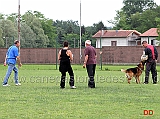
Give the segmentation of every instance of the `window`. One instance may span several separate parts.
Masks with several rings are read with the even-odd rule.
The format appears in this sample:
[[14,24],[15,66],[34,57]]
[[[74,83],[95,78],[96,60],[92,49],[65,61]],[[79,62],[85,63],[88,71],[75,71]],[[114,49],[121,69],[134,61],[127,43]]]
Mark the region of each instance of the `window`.
[[111,41],[111,46],[117,46],[117,41]]
[[151,45],[156,45],[154,44],[154,40],[155,39],[151,40]]

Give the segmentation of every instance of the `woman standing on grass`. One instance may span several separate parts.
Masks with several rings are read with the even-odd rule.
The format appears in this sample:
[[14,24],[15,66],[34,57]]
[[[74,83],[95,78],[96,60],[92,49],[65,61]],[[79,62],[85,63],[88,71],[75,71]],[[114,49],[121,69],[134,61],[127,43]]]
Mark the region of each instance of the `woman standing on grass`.
[[70,76],[70,79],[69,84],[71,89],[75,89],[76,87],[74,85],[74,75],[71,65],[70,61],[74,60],[73,59],[73,55],[72,52],[68,49],[69,47],[68,43],[66,40],[63,44],[63,48],[59,51],[58,56],[58,60],[60,60],[60,63],[59,70],[61,73],[61,77],[60,88],[65,88],[65,84],[66,72],[68,72]]

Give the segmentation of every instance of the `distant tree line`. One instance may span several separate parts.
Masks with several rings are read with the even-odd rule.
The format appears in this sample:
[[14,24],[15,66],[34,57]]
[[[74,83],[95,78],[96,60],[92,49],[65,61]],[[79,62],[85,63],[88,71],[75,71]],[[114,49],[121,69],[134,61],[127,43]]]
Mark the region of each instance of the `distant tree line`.
[[114,25],[113,29],[131,29],[136,30],[142,33],[151,28],[160,28],[160,6],[157,5],[154,1],[155,0],[123,0],[123,2],[124,6],[119,10],[117,10],[117,13],[115,18],[113,19],[115,20],[109,20],[108,22],[112,23]]
[[[48,19],[44,17],[44,15],[37,11],[28,11],[23,15],[21,17],[21,26],[20,28],[21,32],[20,36],[21,42],[21,47],[24,48],[38,48],[57,47],[62,47],[62,44],[64,40],[66,40],[70,43],[70,47],[74,48],[78,48],[79,47],[80,31],[80,27],[77,21],[67,20],[69,21],[58,21],[60,20],[53,21],[52,19]],[[6,47],[6,40],[8,44],[9,44],[13,43],[13,39],[17,39],[17,18],[18,14],[14,13],[9,15],[0,14],[0,47]],[[89,27],[81,26],[82,46],[84,46],[85,39],[89,39],[93,41],[93,45],[95,45],[95,39],[92,38],[92,35],[96,33],[99,29],[105,28],[102,22],[97,23],[99,24],[94,24],[93,26]]]
[[[79,21],[75,21],[69,20],[68,21],[58,20],[53,21],[52,19],[45,18],[43,14],[40,12],[36,11],[32,11],[28,10],[25,14],[21,15],[21,35],[20,33],[21,39],[21,47],[24,48],[37,48],[62,47],[62,45],[63,41],[67,40],[69,43],[71,48],[79,48],[80,42],[80,26],[78,22]],[[92,41],[92,45],[95,46],[96,41],[92,37],[94,34],[100,30],[104,29],[105,30],[109,29],[116,30],[123,29],[127,30],[133,29],[138,31],[142,33],[147,30],[151,28],[155,28],[155,27],[160,29],[160,6],[158,6],[155,2],[154,4],[154,0],[123,0],[123,2],[124,6],[119,10],[117,10],[117,12],[116,16],[113,20],[109,20],[108,22],[113,24],[112,28],[108,26],[104,26],[103,22],[101,20],[99,23],[95,23],[91,26],[81,26],[81,31],[82,47],[84,47],[84,44],[85,40],[89,39]],[[9,14],[11,15],[0,14],[0,47],[9,47],[9,45],[13,44],[14,39],[17,39],[17,22],[18,14],[16,13]],[[160,34],[160,30],[156,31]]]

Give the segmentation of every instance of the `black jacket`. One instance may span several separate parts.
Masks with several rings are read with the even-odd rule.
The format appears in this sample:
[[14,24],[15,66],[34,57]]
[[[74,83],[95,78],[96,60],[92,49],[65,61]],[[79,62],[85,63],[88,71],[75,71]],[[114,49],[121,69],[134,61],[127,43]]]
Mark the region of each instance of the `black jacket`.
[[154,57],[151,49],[151,48],[147,46],[144,50],[145,51],[145,55],[148,55],[148,59],[147,62],[151,62],[153,60],[157,60],[158,58],[158,54],[157,50],[155,46],[152,46],[154,51],[153,50],[154,54]]

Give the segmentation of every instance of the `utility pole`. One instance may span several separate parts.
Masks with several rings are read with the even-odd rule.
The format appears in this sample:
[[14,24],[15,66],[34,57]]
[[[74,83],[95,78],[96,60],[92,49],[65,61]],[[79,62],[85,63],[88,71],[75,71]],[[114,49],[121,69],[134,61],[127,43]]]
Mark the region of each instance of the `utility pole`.
[[103,30],[101,30],[100,39],[100,68],[102,71],[102,40]]
[[81,63],[82,58],[82,54],[81,51],[82,53],[81,48],[81,43],[82,45],[81,40],[81,0],[80,1],[80,44],[79,42],[80,50],[80,65]]
[[[18,0],[18,40],[20,43],[20,0]],[[19,55],[20,53],[20,45],[19,47]]]

